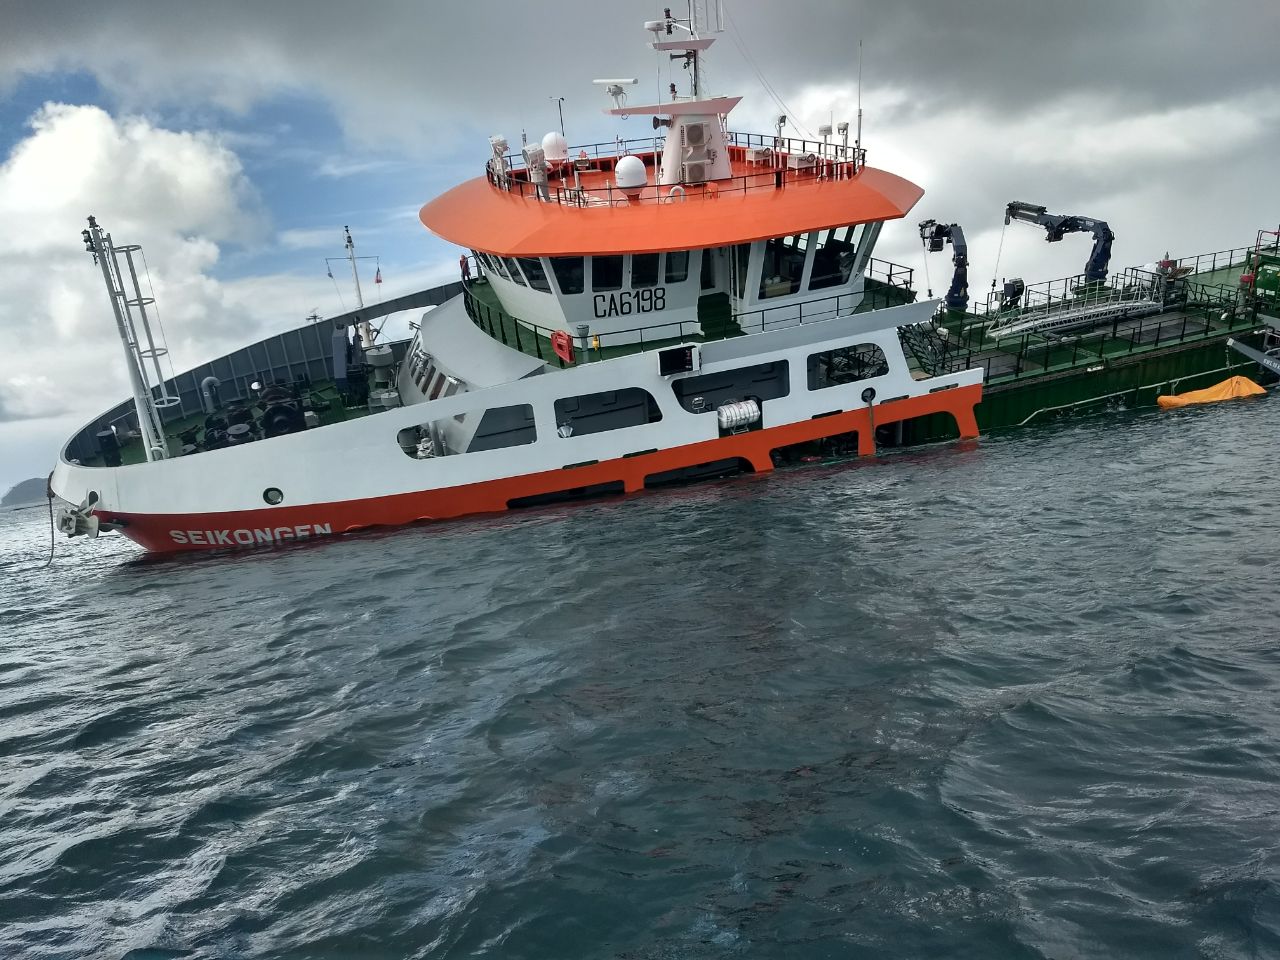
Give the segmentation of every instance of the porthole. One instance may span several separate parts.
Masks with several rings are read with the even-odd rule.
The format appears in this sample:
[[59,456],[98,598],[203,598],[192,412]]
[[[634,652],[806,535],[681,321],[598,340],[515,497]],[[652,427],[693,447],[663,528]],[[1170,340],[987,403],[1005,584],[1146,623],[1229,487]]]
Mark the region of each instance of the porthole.
[[281,490],[277,488],[271,487],[263,491],[263,498],[266,503],[273,506],[278,505],[282,502],[284,498]]

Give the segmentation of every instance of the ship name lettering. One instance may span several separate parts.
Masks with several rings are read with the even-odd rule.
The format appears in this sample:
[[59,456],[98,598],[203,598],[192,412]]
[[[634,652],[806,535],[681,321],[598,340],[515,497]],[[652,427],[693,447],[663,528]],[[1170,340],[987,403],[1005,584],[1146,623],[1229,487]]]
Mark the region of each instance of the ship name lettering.
[[595,317],[602,318],[660,311],[665,309],[665,287],[653,287],[608,294],[595,294],[593,298],[593,308]]
[[332,525],[316,523],[272,528],[236,529],[170,530],[168,535],[174,543],[184,545],[231,546],[235,545],[246,546],[269,544],[332,533]]

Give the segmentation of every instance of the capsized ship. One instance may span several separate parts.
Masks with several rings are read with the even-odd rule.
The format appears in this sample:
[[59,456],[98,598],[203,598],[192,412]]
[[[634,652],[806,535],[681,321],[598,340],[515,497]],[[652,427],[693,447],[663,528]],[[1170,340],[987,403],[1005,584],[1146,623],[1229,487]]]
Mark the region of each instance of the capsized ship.
[[[857,130],[823,127],[818,141],[784,137],[784,116],[771,134],[733,132],[727,120],[740,99],[704,92],[702,59],[716,38],[671,14],[646,24],[655,53],[688,66],[688,86],[645,106],[626,103],[631,79],[600,80],[616,117],[650,117],[653,137],[571,147],[560,132],[513,153],[495,136],[482,174],[422,207],[424,226],[469,250],[457,293],[422,316],[411,342],[379,344],[370,321],[380,312],[368,307],[267,340],[166,381],[129,245],[117,245],[92,218],[84,240],[101,268],[125,350],[134,400],[95,419],[68,442],[53,473],[52,488],[66,502],[58,523],[69,535],[115,528],[151,551],[225,549],[633,491],[744,471],[765,472],[791,458],[834,451],[873,452],[877,435],[901,441],[926,422],[950,436],[975,437],[984,370],[964,363],[931,372],[920,363],[921,343],[937,338],[936,301],[915,302],[910,270],[871,257],[883,224],[908,214],[924,193],[919,186],[869,164]],[[380,313],[437,302],[448,289],[385,303]]]

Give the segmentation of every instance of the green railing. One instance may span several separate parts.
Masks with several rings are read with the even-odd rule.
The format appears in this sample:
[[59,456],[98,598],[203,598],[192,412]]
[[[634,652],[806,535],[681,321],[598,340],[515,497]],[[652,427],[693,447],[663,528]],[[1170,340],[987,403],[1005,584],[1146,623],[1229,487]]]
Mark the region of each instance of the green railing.
[[[911,286],[913,269],[870,257],[862,295],[848,293],[728,315],[721,327],[729,331],[722,336],[706,336],[701,319],[666,322],[604,333],[588,333],[589,348],[598,358],[621,355],[688,340],[704,341],[768,331],[791,325],[825,321],[850,313],[899,305],[914,301],[915,293]],[[550,363],[565,364],[551,346],[551,337],[560,328],[550,328],[512,316],[500,307],[486,302],[475,293],[473,283],[465,287],[464,302],[468,314],[474,324],[499,342]],[[573,336],[575,349],[582,349],[579,337]]]

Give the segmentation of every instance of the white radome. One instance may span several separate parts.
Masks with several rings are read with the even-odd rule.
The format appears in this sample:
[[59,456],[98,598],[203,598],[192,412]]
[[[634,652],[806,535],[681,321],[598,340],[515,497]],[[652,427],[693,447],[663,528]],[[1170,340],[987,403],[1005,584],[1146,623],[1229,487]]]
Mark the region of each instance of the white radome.
[[546,160],[550,162],[565,162],[568,158],[568,145],[564,136],[558,132],[553,131],[546,134],[541,141]]
[[615,170],[615,183],[618,188],[629,192],[633,191],[637,192],[647,185],[647,173],[644,163],[637,157],[629,155],[621,158],[617,163]]

